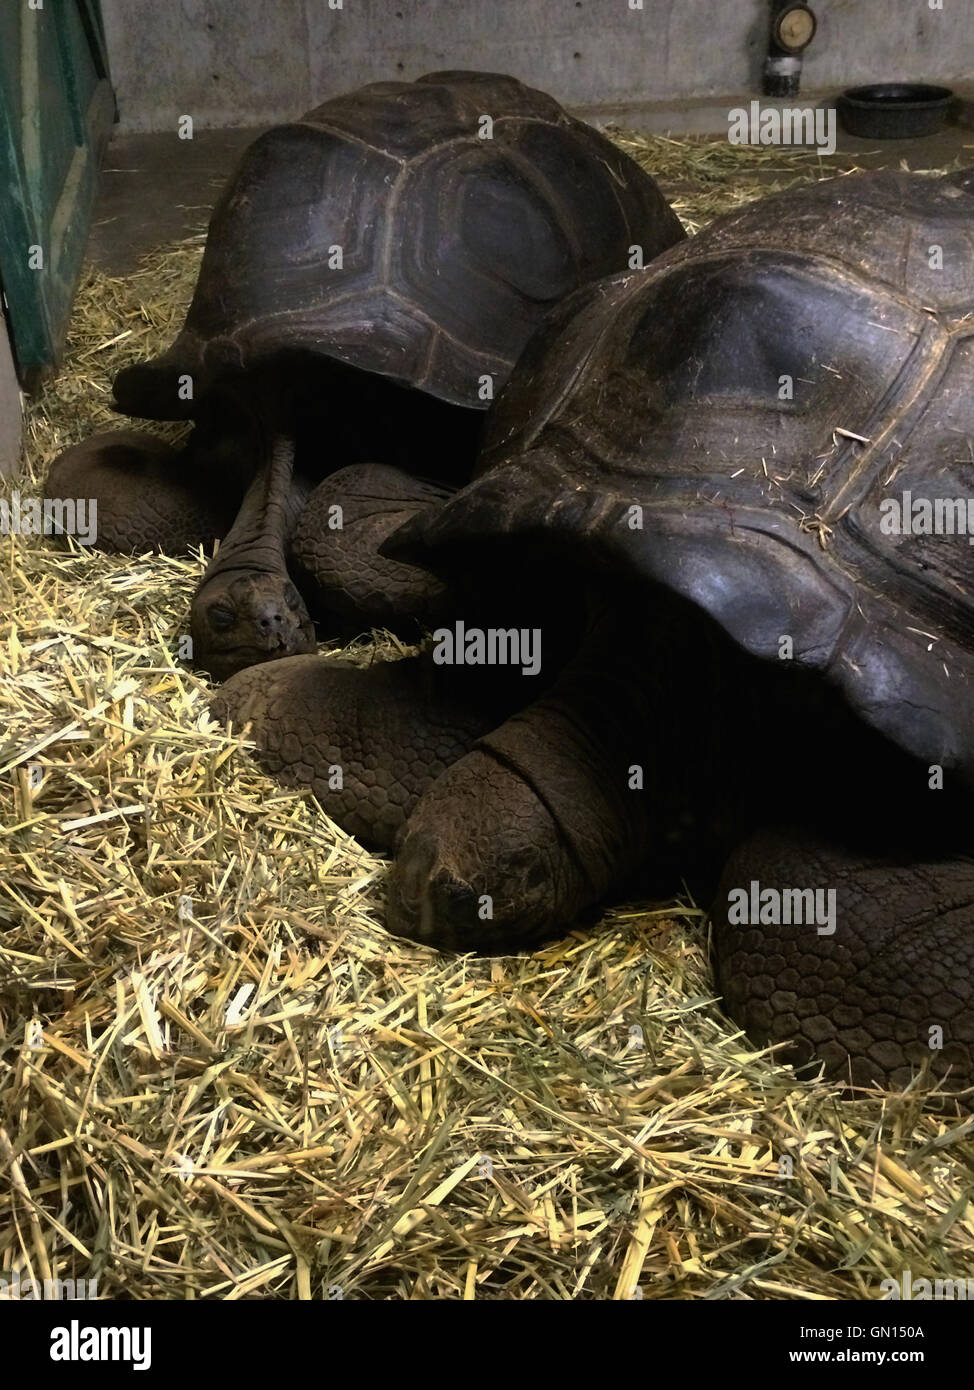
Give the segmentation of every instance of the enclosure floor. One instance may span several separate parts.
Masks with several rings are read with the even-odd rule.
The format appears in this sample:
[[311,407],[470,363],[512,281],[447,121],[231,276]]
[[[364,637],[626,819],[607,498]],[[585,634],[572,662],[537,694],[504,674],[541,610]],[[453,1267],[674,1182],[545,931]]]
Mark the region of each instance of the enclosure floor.
[[162,244],[180,240],[208,222],[210,211],[232,168],[246,146],[261,133],[262,127],[198,131],[192,140],[180,140],[174,133],[118,136],[111,143],[104,160],[88,249],[91,264],[111,275],[129,274],[144,253]]

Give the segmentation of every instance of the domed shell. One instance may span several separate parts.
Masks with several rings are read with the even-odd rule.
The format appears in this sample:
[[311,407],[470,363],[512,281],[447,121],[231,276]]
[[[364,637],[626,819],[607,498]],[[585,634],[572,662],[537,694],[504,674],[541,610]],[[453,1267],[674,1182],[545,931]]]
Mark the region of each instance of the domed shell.
[[[624,269],[636,244],[646,261],[684,237],[683,229],[649,176],[599,132],[572,118],[551,98],[507,76],[445,71],[415,81],[378,83],[325,102],[298,121],[274,128],[250,145],[213,214],[199,279],[184,329],[166,355],[121,371],[114,385],[117,406],[128,414],[167,419],[192,415],[208,384],[222,375],[257,368],[288,349],[316,353],[389,377],[455,404],[486,406],[481,378],[490,377],[495,393],[547,309],[585,282]],[[194,401],[181,400],[179,377],[192,376]]]
[[401,554],[422,541],[434,563],[449,569],[451,547],[469,564],[472,537],[527,535],[625,575],[661,582],[706,609],[747,651],[771,661],[789,657],[837,682],[863,717],[926,762],[955,770],[974,785],[974,171],[940,178],[885,171],[825,181],[750,205],[668,252],[643,273],[619,276],[578,292],[531,342],[491,418],[479,474],[421,533],[397,537]]

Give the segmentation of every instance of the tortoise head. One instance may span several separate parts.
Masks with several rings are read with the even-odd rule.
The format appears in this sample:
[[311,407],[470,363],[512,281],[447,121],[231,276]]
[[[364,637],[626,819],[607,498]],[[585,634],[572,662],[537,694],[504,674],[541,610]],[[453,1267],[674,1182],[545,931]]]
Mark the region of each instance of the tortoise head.
[[191,611],[191,627],[194,665],[210,672],[215,679],[222,680],[247,667],[276,659],[316,651],[314,626],[300,594],[284,573],[255,571],[217,572],[203,583],[195,596]]

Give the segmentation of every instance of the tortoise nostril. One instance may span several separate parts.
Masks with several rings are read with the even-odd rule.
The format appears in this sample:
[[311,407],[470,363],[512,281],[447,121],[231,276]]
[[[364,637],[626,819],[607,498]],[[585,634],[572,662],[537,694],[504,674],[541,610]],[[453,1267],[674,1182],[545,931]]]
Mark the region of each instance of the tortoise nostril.
[[257,616],[257,626],[263,633],[280,632],[284,625],[284,618],[278,605],[269,604],[260,610]]

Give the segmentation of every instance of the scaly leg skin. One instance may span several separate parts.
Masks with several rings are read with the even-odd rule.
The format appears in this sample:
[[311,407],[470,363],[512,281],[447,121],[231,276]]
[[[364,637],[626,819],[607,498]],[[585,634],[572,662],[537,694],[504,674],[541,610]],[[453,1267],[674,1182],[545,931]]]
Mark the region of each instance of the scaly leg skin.
[[319,656],[297,656],[243,670],[226,683],[212,700],[213,715],[240,728],[251,721],[260,764],[286,786],[310,787],[329,816],[368,847],[387,851],[424,791],[496,721],[496,712],[467,703],[426,656],[359,668]]
[[[794,1043],[777,1055],[794,1063],[824,1062],[827,1072],[847,1079],[855,1086],[904,1087],[925,1061],[934,1077],[952,1091],[974,1086],[974,862],[964,859],[918,862],[853,854],[821,841],[781,830],[757,834],[737,850],[726,867],[713,913],[717,976],[726,1010],[756,1044]],[[763,889],[834,889],[834,931],[829,932],[828,898],[821,898],[817,924],[779,925],[728,924],[728,917],[753,916],[750,905],[743,909],[742,891],[750,895],[752,882]]]
[[294,473],[294,440],[288,435],[277,435],[269,450],[269,458],[252,479],[230,532],[204,574],[190,610],[194,665],[221,681],[249,666],[315,650],[315,629],[304,602],[288,575],[285,551],[307,496],[307,488]]
[[134,553],[156,550],[175,555],[200,545],[208,546],[228,532],[241,497],[225,487],[209,487],[196,459],[192,439],[184,450],[176,450],[155,436],[131,429],[100,433],[63,451],[52,463],[45,487],[47,499],[84,499],[97,502],[94,545],[107,552]]
[[396,468],[379,464],[360,464],[338,470],[313,490],[302,512],[290,548],[301,590],[311,597],[313,610],[322,622],[333,618],[341,628],[383,626],[395,631],[433,624],[445,613],[447,590],[442,582],[422,568],[383,557],[379,549],[387,537],[417,514],[439,505],[451,494],[448,489],[412,477]]

